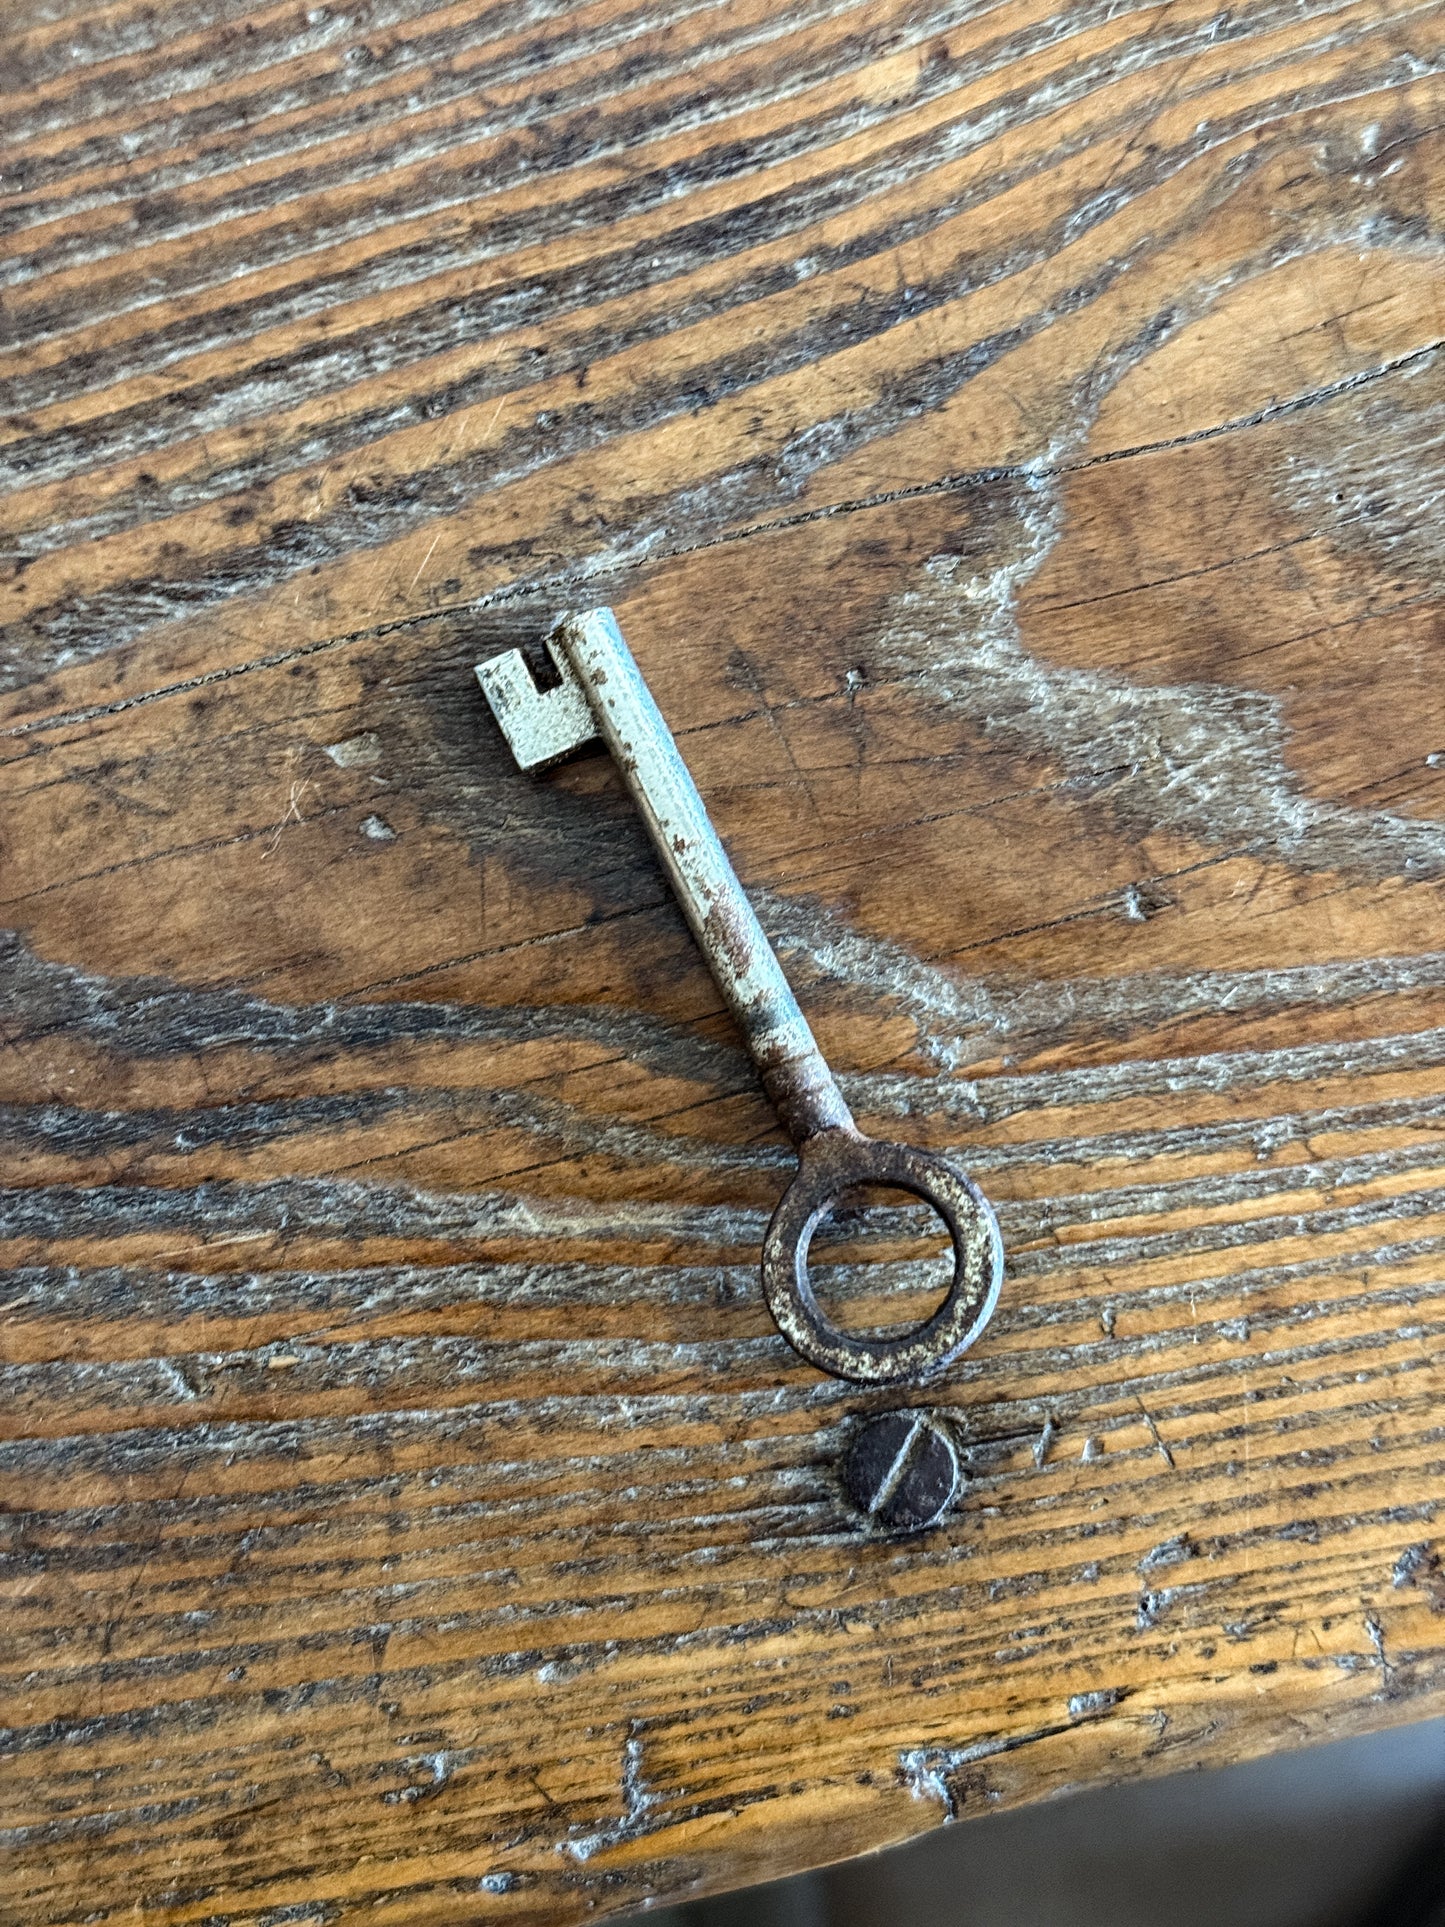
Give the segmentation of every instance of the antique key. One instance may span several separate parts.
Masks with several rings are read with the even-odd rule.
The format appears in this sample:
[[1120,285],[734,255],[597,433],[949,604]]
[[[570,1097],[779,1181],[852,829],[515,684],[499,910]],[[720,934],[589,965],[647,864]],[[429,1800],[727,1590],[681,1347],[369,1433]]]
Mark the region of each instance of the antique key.
[[[562,616],[545,641],[559,681],[540,689],[520,651],[514,650],[476,666],[476,676],[521,768],[544,768],[599,735],[609,748],[651,835],[656,851],[719,989],[739,1024],[767,1095],[798,1150],[800,1167],[768,1226],[761,1259],[766,1300],[779,1329],[803,1357],[830,1374],[864,1384],[906,1384],[942,1370],[974,1340],[992,1314],[1000,1288],[1004,1253],[994,1213],[978,1187],[947,1159],[904,1144],[873,1140],[859,1132],[706,812],[698,791],[609,608]],[[953,1278],[943,1303],[924,1324],[880,1337],[849,1333],[829,1319],[817,1304],[808,1273],[808,1248],[814,1232],[836,1199],[852,1186],[869,1183],[902,1189],[928,1202],[947,1226],[953,1249]]]

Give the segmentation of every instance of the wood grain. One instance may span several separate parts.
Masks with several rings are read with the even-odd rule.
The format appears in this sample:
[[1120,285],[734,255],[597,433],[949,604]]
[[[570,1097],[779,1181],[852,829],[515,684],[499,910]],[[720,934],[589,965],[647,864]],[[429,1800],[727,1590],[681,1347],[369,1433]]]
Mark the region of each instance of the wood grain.
[[[560,1922],[819,1863],[988,1806],[1445,1710],[1441,1337],[1445,1326],[1445,681],[1440,672],[1445,9],[1365,0],[659,3],[10,0],[0,32],[4,373],[3,871],[3,1923]],[[969,1465],[962,1509],[919,1541],[869,1537],[842,1500],[835,1465],[858,1419],[893,1402],[820,1379],[771,1330],[755,1267],[790,1157],[605,757],[522,777],[477,698],[470,663],[539,633],[560,606],[612,601],[864,1126],[958,1150],[998,1202],[1011,1260],[1000,1314],[969,1362],[929,1395]],[[927,1229],[906,1212],[870,1215],[835,1253],[830,1290],[858,1322],[916,1314],[932,1290]]]

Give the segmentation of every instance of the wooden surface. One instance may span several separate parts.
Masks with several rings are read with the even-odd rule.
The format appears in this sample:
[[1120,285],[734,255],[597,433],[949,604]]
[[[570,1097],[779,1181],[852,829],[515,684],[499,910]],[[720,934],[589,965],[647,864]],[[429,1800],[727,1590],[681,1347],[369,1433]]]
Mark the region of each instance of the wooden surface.
[[[1000,1803],[1445,1711],[1441,1330],[1445,1311],[1445,678],[1441,678],[1445,8],[1308,0],[1173,4],[327,0],[8,0],[0,33],[6,401],[3,626],[4,1448],[0,1920],[8,1923],[557,1923],[819,1863]],[[870,1539],[839,1497],[836,1458],[860,1416],[894,1402],[820,1379],[773,1334],[755,1265],[789,1156],[605,757],[535,780],[515,771],[470,679],[478,654],[536,636],[558,607],[612,600],[863,1123],[961,1153],[998,1202],[1011,1257],[1001,1310],[973,1359],[933,1393],[971,1468],[962,1511],[916,1543]],[[854,1320],[917,1313],[930,1278],[915,1222],[866,1219],[831,1275]]]

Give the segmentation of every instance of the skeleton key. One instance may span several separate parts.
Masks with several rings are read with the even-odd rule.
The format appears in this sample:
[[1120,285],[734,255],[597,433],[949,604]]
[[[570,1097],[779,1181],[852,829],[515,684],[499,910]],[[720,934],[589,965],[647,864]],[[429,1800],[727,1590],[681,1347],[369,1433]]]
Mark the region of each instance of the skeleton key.
[[[599,735],[612,753],[713,977],[741,1029],[765,1090],[799,1153],[799,1170],[771,1218],[762,1250],[762,1283],[769,1308],[780,1330],[802,1356],[829,1374],[862,1383],[899,1385],[917,1381],[946,1367],[975,1339],[994,1310],[1002,1278],[1002,1244],[993,1211],[977,1186],[947,1159],[904,1144],[873,1140],[859,1132],[717,835],[691,777],[609,608],[562,616],[545,641],[559,681],[540,690],[519,650],[477,665],[476,675],[520,767],[544,768]],[[939,1310],[918,1327],[882,1336],[850,1333],[827,1318],[815,1298],[808,1272],[808,1244],[832,1204],[851,1186],[870,1183],[904,1190],[930,1203],[950,1232],[954,1262],[951,1286]]]

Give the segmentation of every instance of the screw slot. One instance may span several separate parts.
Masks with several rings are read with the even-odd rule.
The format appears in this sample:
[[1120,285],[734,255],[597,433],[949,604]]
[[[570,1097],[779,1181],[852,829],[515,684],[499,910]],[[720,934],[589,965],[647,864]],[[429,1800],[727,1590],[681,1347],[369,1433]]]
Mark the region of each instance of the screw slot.
[[873,1523],[892,1533],[919,1532],[937,1523],[952,1505],[962,1479],[955,1448],[940,1426],[920,1411],[906,1410],[889,1413],[864,1423],[851,1441],[842,1464],[842,1481],[850,1501]]

